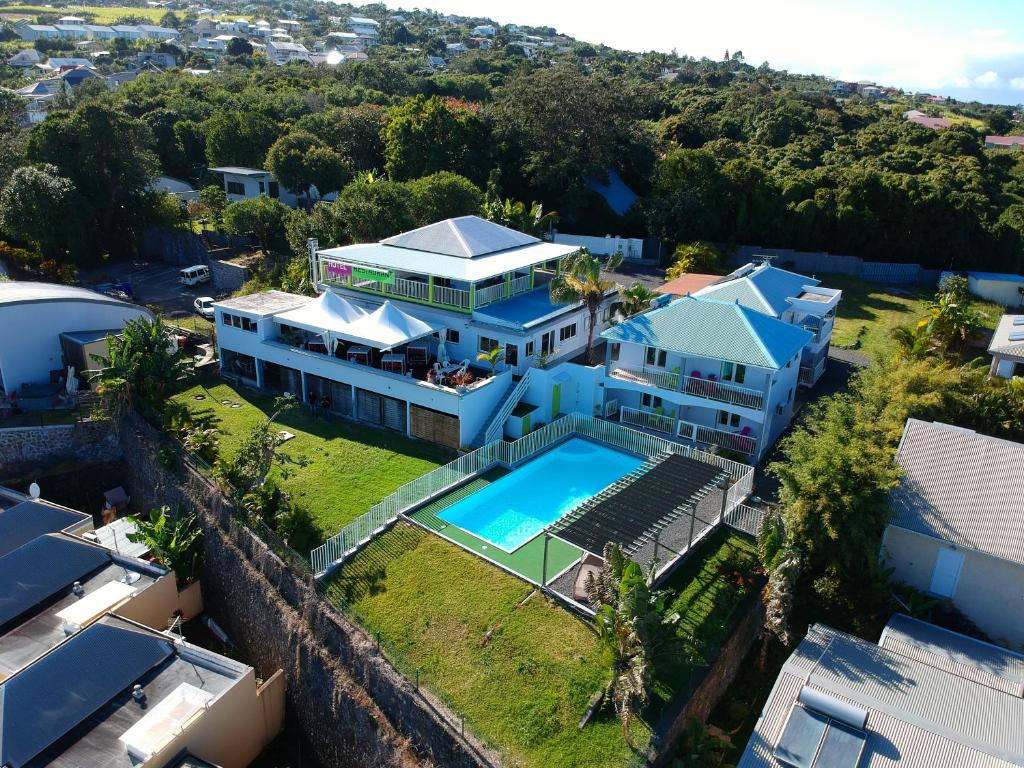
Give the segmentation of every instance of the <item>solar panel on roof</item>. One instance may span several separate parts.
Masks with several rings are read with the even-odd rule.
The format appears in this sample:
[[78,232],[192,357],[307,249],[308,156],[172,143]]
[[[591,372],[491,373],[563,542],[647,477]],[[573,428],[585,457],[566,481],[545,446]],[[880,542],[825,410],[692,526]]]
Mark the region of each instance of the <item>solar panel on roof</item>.
[[1011,341],[1024,341],[1024,331],[1019,331],[1015,332],[1010,332],[1007,338]]
[[85,519],[83,514],[34,500],[27,500],[0,513],[0,556],[5,555],[42,534],[61,531]]
[[862,731],[850,727],[835,721],[831,721],[825,735],[813,764],[815,768],[856,768],[864,750],[866,742],[866,734]]
[[1015,326],[1024,326],[1024,316],[1014,317],[1012,324]]
[[795,704],[792,709],[784,731],[774,752],[774,757],[794,768],[812,768],[829,721],[827,717]]
[[47,534],[38,537],[0,558],[0,628],[4,625],[111,560],[110,554],[104,549],[81,542],[60,534]]
[[20,768],[60,739],[148,672],[174,654],[173,644],[164,638],[138,629],[116,618],[108,618],[89,626],[42,658],[0,684],[0,765]]

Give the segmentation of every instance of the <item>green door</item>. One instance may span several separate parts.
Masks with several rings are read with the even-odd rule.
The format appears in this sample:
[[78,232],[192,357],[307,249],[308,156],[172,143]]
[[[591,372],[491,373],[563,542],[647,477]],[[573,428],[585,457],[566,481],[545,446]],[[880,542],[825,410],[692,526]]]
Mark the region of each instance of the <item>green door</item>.
[[552,422],[558,415],[560,410],[560,404],[561,384],[557,383],[553,385],[551,405],[551,418]]

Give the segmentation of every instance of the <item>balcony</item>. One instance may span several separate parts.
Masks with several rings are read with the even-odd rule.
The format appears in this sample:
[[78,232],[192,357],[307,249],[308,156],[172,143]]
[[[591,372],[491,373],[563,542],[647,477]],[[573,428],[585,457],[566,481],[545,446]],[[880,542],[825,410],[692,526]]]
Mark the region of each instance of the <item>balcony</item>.
[[420,279],[394,277],[391,282],[353,277],[349,280],[328,278],[324,281],[344,287],[388,297],[414,301],[439,307],[463,312],[497,303],[509,298],[529,292],[534,289],[534,279],[528,274],[513,278],[506,277],[502,282],[484,287],[475,287],[470,290],[439,285],[424,276]]
[[653,431],[660,432],[671,435],[675,428],[675,419],[667,416],[648,411],[627,407],[623,407],[618,410],[620,423]]
[[680,391],[695,397],[738,406],[755,410],[762,410],[765,402],[765,394],[759,391],[724,382],[691,376],[682,376],[677,373],[645,367],[639,370],[626,367],[618,367],[611,370],[609,375],[613,378],[628,382],[670,391]]
[[811,387],[816,383],[823,373],[827,362],[827,357],[823,357],[815,366],[801,366],[799,370],[798,379],[799,386]]
[[732,432],[680,420],[677,433],[680,438],[702,444],[711,445],[749,455],[757,454],[757,437],[741,432]]

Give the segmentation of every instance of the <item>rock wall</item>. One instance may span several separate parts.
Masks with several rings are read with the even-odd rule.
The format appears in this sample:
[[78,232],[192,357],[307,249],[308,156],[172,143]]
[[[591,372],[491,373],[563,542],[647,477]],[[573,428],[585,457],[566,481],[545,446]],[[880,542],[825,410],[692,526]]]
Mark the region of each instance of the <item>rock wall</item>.
[[244,265],[211,258],[209,264],[211,271],[211,280],[214,288],[219,292],[233,292],[241,288],[249,276],[249,269]]
[[452,724],[456,721],[439,702],[429,700],[380,655],[373,639],[320,597],[310,577],[287,566],[263,541],[233,518],[230,503],[200,475],[185,466],[178,477],[154,461],[162,436],[135,416],[129,414],[118,423],[118,431],[129,471],[133,507],[144,509],[165,504],[196,509],[204,529],[203,591],[207,608],[262,676],[283,668],[288,680],[288,706],[317,760],[328,767],[437,765],[467,768],[496,765],[497,759],[463,738]]
[[36,471],[43,472],[56,463],[70,460],[104,462],[121,458],[121,449],[109,419],[60,425],[0,429],[0,476],[18,476]]

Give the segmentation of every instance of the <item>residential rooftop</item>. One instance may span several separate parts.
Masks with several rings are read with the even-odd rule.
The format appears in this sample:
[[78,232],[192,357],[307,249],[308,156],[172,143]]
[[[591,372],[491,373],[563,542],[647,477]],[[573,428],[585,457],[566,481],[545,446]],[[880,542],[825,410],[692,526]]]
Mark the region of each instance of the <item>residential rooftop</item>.
[[67,301],[79,301],[108,304],[127,305],[127,303],[116,298],[80,287],[38,282],[12,281],[0,282],[0,305],[5,305]]
[[46,533],[65,531],[73,533],[92,528],[92,519],[90,515],[36,499],[27,499],[0,511],[0,558],[34,539]]
[[311,297],[274,290],[269,290],[239,297],[226,299],[214,304],[227,310],[236,310],[265,317],[299,307],[312,301]]
[[898,449],[897,461],[904,473],[900,486],[889,495],[893,511],[892,525],[946,541],[1019,564],[1024,564],[1024,445],[941,423],[909,419]]
[[695,296],[685,296],[667,305],[633,317],[604,331],[600,336],[608,341],[640,344],[687,355],[730,361],[757,367],[777,370],[786,366],[803,348],[812,335],[810,332],[738,303]]
[[999,354],[1017,357],[1024,357],[1024,314],[1007,314],[1002,316],[994,332],[988,348],[989,354]]
[[696,292],[699,296],[727,301],[734,301],[751,309],[779,318],[792,307],[791,300],[805,294],[807,289],[821,285],[819,280],[778,268],[766,263],[756,264],[750,263]]
[[690,273],[681,276],[656,287],[654,291],[678,297],[693,294],[722,280],[723,276],[710,274]]
[[898,764],[907,768],[933,768],[937,766],[992,768],[1024,764],[1024,700],[1014,691],[1020,677],[1021,657],[964,636],[946,632],[907,617],[897,616],[889,623],[878,645],[815,623],[782,668],[741,759],[738,768],[828,768],[873,768]]

